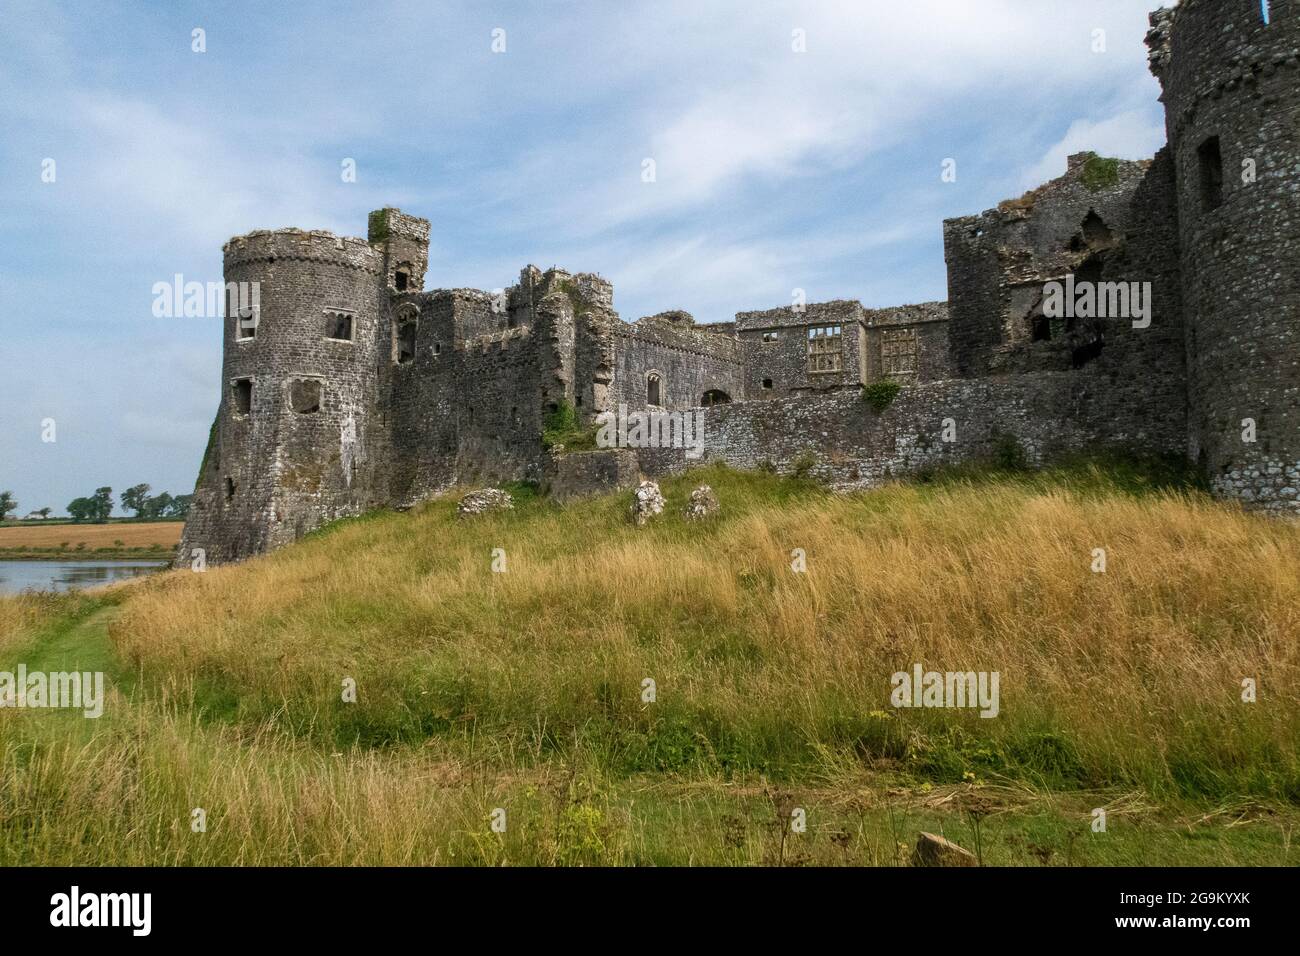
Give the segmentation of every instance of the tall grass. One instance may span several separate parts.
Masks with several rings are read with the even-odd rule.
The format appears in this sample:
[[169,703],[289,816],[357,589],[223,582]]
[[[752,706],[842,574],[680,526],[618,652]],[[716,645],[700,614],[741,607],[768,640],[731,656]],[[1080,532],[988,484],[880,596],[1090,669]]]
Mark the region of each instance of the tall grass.
[[[1300,802],[1300,702],[1300,530],[1177,489],[1134,492],[1095,471],[999,480],[950,480],[839,497],[798,482],[715,469],[665,483],[671,512],[646,530],[629,526],[621,496],[561,508],[537,499],[510,513],[457,521],[451,501],[345,522],[269,557],[201,574],[178,571],[132,591],[110,633],[143,692],[181,700],[208,725],[275,728],[316,752],[383,752],[435,741],[461,741],[504,765],[539,765],[582,749],[609,773],[750,774],[797,780],[833,759],[942,783],[1004,776],[1053,787],[1137,787],[1152,794],[1222,799],[1242,794]],[[1003,701],[996,720],[950,710],[895,710],[889,706],[890,676],[919,662],[928,670],[999,671]],[[724,514],[710,524],[686,524],[679,512],[692,485],[707,481],[719,492]],[[358,685],[357,703],[344,703],[340,689],[349,677]],[[492,572],[492,549],[504,548],[508,571]],[[790,570],[795,548],[807,552],[807,573]],[[1258,703],[1241,701],[1246,678],[1258,683]],[[1096,548],[1106,549],[1107,572],[1091,571]],[[641,699],[646,678],[655,681],[655,702]]]

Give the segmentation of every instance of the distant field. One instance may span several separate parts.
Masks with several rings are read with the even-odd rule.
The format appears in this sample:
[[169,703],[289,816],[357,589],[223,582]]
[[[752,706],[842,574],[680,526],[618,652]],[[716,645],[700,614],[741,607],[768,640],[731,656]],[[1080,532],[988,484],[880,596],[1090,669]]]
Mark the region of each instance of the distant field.
[[0,527],[0,551],[19,548],[42,549],[58,549],[66,545],[66,550],[76,550],[80,544],[83,550],[110,549],[147,549],[156,545],[162,548],[172,549],[179,543],[183,522],[166,522],[95,524],[60,524],[47,526],[34,523]]

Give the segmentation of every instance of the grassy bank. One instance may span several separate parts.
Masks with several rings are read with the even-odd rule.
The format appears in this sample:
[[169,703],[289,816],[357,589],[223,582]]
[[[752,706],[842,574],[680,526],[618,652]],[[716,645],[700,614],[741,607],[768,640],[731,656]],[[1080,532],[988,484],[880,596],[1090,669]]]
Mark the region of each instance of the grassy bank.
[[[1210,502],[1174,474],[1078,468],[1048,474],[937,476],[931,483],[838,497],[805,483],[714,469],[664,483],[670,507],[660,522],[638,532],[625,521],[623,495],[562,507],[525,495],[516,512],[458,521],[453,500],[339,523],[294,547],[240,566],[166,574],[106,597],[24,598],[0,602],[0,663],[100,661],[115,691],[98,722],[63,713],[0,710],[0,862],[856,863],[902,864],[919,828],[945,833],[992,863],[1295,863],[1290,840],[1300,813],[1300,705],[1292,691],[1300,677],[1300,529]],[[890,706],[891,675],[917,664],[936,671],[998,671],[1000,714]],[[720,495],[724,514],[700,526],[679,516],[693,485],[708,481]],[[207,833],[191,832],[192,808],[208,811]],[[789,832],[793,808],[807,812],[808,832]],[[507,811],[506,834],[488,828],[493,808]],[[1107,833],[1090,830],[1095,808],[1109,810]],[[1244,678],[1257,682],[1258,702],[1241,701]],[[806,573],[790,569],[795,548],[806,553]],[[504,549],[506,572],[493,573],[494,549]],[[1095,549],[1106,550],[1106,572],[1094,574]]]

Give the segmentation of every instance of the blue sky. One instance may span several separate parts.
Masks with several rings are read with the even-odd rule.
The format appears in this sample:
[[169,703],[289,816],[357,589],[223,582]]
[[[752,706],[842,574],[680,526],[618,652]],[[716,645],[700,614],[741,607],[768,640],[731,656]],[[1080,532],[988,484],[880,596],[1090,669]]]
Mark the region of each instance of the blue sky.
[[[427,288],[506,286],[526,263],[601,273],[614,283],[616,307],[625,319],[681,307],[705,322],[788,303],[796,286],[813,301],[847,297],[879,306],[946,298],[941,220],[984,210],[1064,171],[1066,154],[1088,148],[1127,158],[1147,158],[1164,143],[1163,119],[1142,41],[1155,0],[806,0],[676,0],[593,2],[52,3],[0,0],[0,489],[13,489],[24,512],[47,505],[62,513],[68,501],[106,483],[117,491],[141,481],[174,493],[190,492],[219,396],[220,320],[152,317],[152,285],[175,275],[220,282],[222,242],[250,229],[296,226],[364,236],[367,210],[393,204],[433,222]],[[41,442],[41,422],[53,418],[58,441]],[[947,158],[957,160],[957,182],[940,179]],[[645,158],[656,160],[656,182],[641,181]],[[343,160],[356,160],[356,182],[343,182]],[[206,53],[191,50],[195,28],[205,30]],[[41,182],[46,158],[55,159],[56,181]],[[491,51],[495,29],[505,30],[505,53]],[[804,31],[806,52],[792,50],[794,30]],[[1096,30],[1105,30],[1105,52],[1094,52]]]

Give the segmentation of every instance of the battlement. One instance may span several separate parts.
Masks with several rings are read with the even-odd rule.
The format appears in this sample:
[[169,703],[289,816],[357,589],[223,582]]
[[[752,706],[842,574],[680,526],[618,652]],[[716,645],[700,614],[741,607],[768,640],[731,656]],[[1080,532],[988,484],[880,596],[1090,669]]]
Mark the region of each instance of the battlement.
[[257,230],[231,239],[223,246],[224,260],[227,267],[242,263],[280,260],[325,262],[378,274],[382,271],[382,256],[362,238],[340,236],[325,230],[308,231],[295,228],[284,228],[275,230]]

